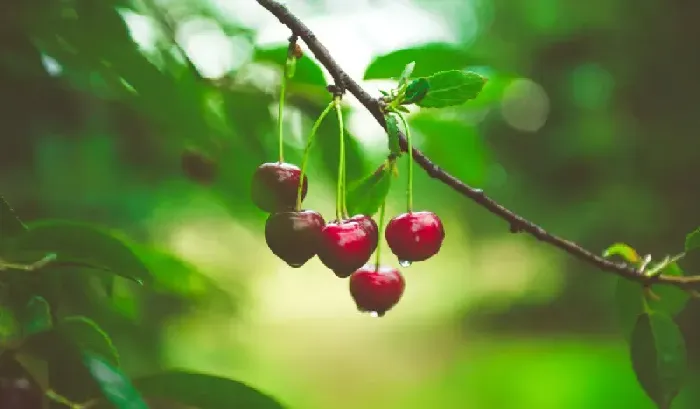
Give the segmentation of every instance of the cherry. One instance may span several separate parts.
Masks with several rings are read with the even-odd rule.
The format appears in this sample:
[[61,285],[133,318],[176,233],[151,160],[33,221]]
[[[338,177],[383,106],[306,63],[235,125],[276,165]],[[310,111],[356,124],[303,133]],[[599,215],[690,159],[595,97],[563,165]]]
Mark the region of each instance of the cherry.
[[346,278],[369,260],[373,251],[372,246],[372,241],[370,236],[362,225],[356,221],[346,220],[329,222],[321,231],[322,236],[320,245],[318,255],[323,264],[332,270],[339,278]]
[[40,388],[23,367],[12,357],[7,355],[0,358],[0,408],[27,409],[41,409],[43,406],[43,394]]
[[402,214],[391,219],[387,225],[385,232],[387,242],[391,250],[398,258],[403,263],[407,263],[425,260],[436,254],[440,250],[445,234],[443,226],[438,216],[431,212],[423,211],[418,212],[410,212]]
[[377,247],[379,238],[378,235],[378,227],[376,223],[370,216],[362,215],[355,215],[348,220],[354,221],[359,223],[370,237],[371,243],[372,253]]
[[350,293],[356,304],[359,311],[375,313],[379,318],[398,303],[405,289],[405,281],[403,277],[397,269],[383,266],[378,268],[373,265],[366,265],[354,272],[350,278]]
[[181,154],[181,166],[184,173],[190,180],[203,185],[209,185],[215,181],[218,173],[218,165],[215,160],[204,153],[192,148],[188,148]]
[[320,244],[321,234],[325,221],[319,213],[310,210],[291,211],[272,214],[267,218],[265,229],[265,237],[267,245],[275,255],[287,263],[290,267],[299,268],[316,255]]
[[[279,211],[291,210],[295,208],[300,180],[301,171],[297,166],[287,163],[275,162],[277,163],[264,163],[257,168],[253,176],[251,191],[252,199],[256,206],[263,210],[271,213]],[[305,197],[308,189],[308,181],[305,175],[302,190],[302,201]]]

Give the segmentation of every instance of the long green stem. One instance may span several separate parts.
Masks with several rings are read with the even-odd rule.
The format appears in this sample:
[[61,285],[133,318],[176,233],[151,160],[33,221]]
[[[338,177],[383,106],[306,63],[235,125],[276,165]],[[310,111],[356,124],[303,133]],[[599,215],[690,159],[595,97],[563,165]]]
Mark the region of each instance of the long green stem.
[[345,153],[344,126],[340,101],[340,97],[334,97],[334,103],[339,124],[339,164],[338,175],[337,192],[336,215],[339,221],[343,219],[343,212],[346,206],[345,204],[344,189]]
[[[384,224],[386,201],[384,200],[380,207],[378,229],[378,243],[382,243],[384,235]],[[375,267],[378,272],[380,267],[381,255],[381,245],[378,245],[376,250]]]
[[400,112],[398,115],[403,124],[407,142],[407,150],[409,155],[408,170],[408,177],[407,200],[407,209],[409,213],[413,211],[413,157],[412,140],[409,126],[404,116]]
[[315,122],[311,130],[303,155],[300,174],[300,181],[298,189],[296,207],[297,211],[301,210],[303,183],[306,172],[307,163],[310,155],[310,151],[316,134],[324,118],[329,114],[335,103],[331,101]]
[[279,154],[279,161],[280,163],[284,162],[284,151],[283,124],[283,116],[285,101],[286,88],[288,77],[288,72],[290,64],[286,63],[284,66],[283,74],[281,79],[280,90],[279,102],[278,109],[278,132]]

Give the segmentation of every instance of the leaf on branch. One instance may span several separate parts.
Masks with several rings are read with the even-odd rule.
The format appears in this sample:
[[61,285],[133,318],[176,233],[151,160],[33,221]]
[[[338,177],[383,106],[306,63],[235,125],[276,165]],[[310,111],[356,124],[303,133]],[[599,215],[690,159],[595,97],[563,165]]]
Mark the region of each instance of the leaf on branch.
[[6,239],[10,239],[19,235],[26,231],[26,227],[23,223],[17,216],[7,201],[0,195],[0,242]]
[[700,248],[700,228],[699,228],[694,231],[686,236],[685,245],[685,251],[689,251],[694,250]]
[[439,72],[425,79],[429,82],[429,89],[424,98],[417,102],[417,105],[426,108],[439,108],[460,105],[468,101],[477,97],[483,88],[486,82],[486,78],[477,73],[457,70]]
[[205,374],[181,371],[171,371],[141,378],[134,380],[135,387],[145,396],[160,398],[166,398],[193,407],[201,409],[222,409],[237,408],[260,409],[283,409],[282,405],[272,397],[243,383],[226,378]]
[[412,104],[420,102],[427,94],[430,88],[430,82],[425,78],[418,78],[410,83],[407,87],[405,97],[402,103],[405,104]]
[[42,297],[38,296],[34,296],[29,301],[20,315],[23,332],[23,336],[27,337],[34,334],[50,330],[52,328],[53,324],[49,303]]
[[364,79],[386,79],[395,78],[396,73],[413,60],[419,62],[411,75],[417,76],[427,76],[440,71],[460,69],[466,66],[477,65],[482,63],[467,51],[452,44],[444,43],[431,43],[394,51],[376,58],[365,68]]
[[616,255],[622,257],[625,261],[629,263],[636,264],[640,262],[641,258],[634,248],[624,243],[616,243],[608,247],[604,252],[602,256],[608,258]]
[[102,356],[88,352],[83,352],[83,362],[85,366],[91,374],[102,392],[103,396],[117,409],[149,409],[140,393],[134,386],[130,380],[118,367],[114,366]]
[[670,316],[656,312],[639,315],[633,331],[630,347],[630,351],[633,368],[638,381],[647,394],[657,405],[661,409],[668,409],[684,383],[687,371],[687,355],[684,337],[680,330]]
[[415,68],[415,61],[412,61],[405,66],[398,80],[398,84],[399,88],[400,88],[405,85],[412,74]]
[[18,237],[12,246],[12,252],[16,255],[42,253],[57,253],[56,264],[75,264],[85,268],[92,268],[110,271],[114,274],[130,279],[141,284],[150,283],[151,279],[150,273],[146,267],[124,242],[108,232],[90,225],[67,221],[44,221],[30,225],[26,233]]
[[[651,291],[658,296],[658,299],[647,298],[645,307],[645,288],[639,283],[619,276],[616,287],[615,294],[619,324],[626,339],[629,340],[638,316],[648,310],[665,314],[673,317],[683,311],[691,297],[686,291],[672,286],[656,284],[650,287]],[[672,276],[683,276],[684,272],[677,263],[670,263],[661,273]]]
[[400,130],[396,116],[392,115],[386,115],[385,119],[387,127],[388,147],[392,155],[399,157],[402,154],[400,146],[399,141]]
[[386,161],[382,166],[366,177],[354,183],[349,187],[346,198],[348,211],[353,215],[360,214],[371,216],[377,212],[384,201],[389,191],[391,184],[391,167]]

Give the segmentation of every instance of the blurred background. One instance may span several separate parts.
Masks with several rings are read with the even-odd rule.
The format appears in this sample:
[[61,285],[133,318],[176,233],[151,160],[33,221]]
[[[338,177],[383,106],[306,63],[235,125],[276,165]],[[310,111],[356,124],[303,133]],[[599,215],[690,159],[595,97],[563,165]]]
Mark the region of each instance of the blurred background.
[[[508,226],[417,169],[415,208],[435,211],[444,220],[447,236],[439,256],[403,269],[408,284],[402,301],[381,320],[357,312],[346,285],[314,258],[301,269],[291,269],[268,250],[263,237],[265,217],[249,200],[250,179],[257,165],[277,158],[275,125],[278,87],[289,32],[253,0],[4,0],[0,5],[0,191],[23,219],[66,218],[98,223],[128,236],[156,276],[155,288],[142,288],[119,280],[112,299],[105,298],[86,277],[75,276],[66,309],[91,316],[113,336],[130,375],[149,374],[162,367],[183,367],[240,379],[276,396],[292,408],[304,409],[635,408],[654,408],[635,381],[626,344],[618,329],[614,309],[614,278],[523,235],[508,234]],[[700,50],[692,39],[700,37],[700,4],[691,1],[569,0],[288,0],[287,6],[311,27],[349,74],[374,94],[391,87],[407,62],[416,61],[417,76],[445,69],[472,69],[490,78],[481,97],[455,109],[417,111],[409,115],[417,146],[446,170],[547,229],[599,252],[619,240],[656,257],[681,252],[685,235],[700,224],[697,157],[700,126],[696,97],[700,92]],[[312,122],[328,102],[327,76],[306,53],[291,85],[285,118],[286,160],[298,164]],[[383,131],[350,95],[344,100],[347,111],[349,181],[376,169],[388,152]],[[338,145],[335,119],[329,118],[321,129],[310,165],[310,189],[305,204],[331,218]],[[220,175],[212,185],[195,184],[184,176],[179,161],[187,148],[202,152],[217,161]],[[691,365],[700,363],[698,303],[692,303],[677,319],[687,336]],[[388,201],[388,218],[404,211],[406,159]],[[677,408],[696,408],[700,394],[695,376],[675,403]],[[686,272],[700,267],[700,258],[683,260]]]

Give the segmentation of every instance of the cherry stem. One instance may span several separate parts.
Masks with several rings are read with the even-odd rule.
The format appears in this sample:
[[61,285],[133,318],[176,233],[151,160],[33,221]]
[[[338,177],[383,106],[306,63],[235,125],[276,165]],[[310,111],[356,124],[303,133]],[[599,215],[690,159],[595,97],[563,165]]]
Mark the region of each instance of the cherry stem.
[[407,209],[409,213],[413,211],[413,155],[412,140],[409,126],[403,114],[398,113],[398,115],[403,124],[406,137],[407,145],[407,150],[409,155],[408,168],[408,177],[407,200]]
[[283,73],[280,86],[280,90],[278,110],[278,124],[279,162],[284,163],[284,156],[283,152],[284,148],[283,127],[283,116],[285,101],[285,97],[288,77],[290,77],[291,59],[295,58],[291,53],[291,43],[287,55],[287,59],[283,69]]
[[339,222],[343,217],[343,210],[345,209],[344,182],[345,158],[344,126],[340,102],[341,100],[339,96],[334,97],[334,103],[337,115],[339,126],[339,166],[338,173],[337,192],[336,215]]
[[378,234],[378,243],[376,251],[375,266],[376,270],[378,271],[380,265],[381,257],[381,244],[383,240],[384,234],[384,225],[385,213],[386,201],[384,200],[381,205],[379,213]]
[[330,102],[317,119],[313,125],[304,151],[301,165],[300,178],[297,195],[296,208],[297,212],[301,210],[302,196],[305,174],[312,144],[319,128],[323,120],[330,112],[334,106],[334,102]]

